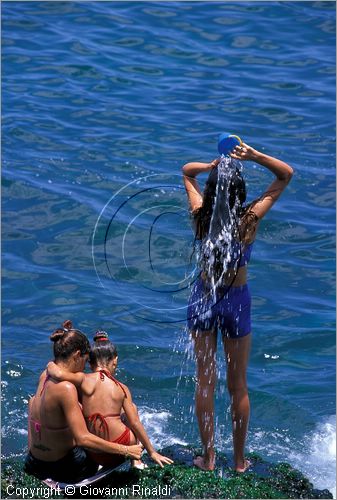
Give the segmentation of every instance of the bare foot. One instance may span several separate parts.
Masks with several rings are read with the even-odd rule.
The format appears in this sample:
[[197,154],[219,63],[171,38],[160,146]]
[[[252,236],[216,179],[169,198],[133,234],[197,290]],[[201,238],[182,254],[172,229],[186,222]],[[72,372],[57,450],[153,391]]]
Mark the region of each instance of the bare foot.
[[193,460],[193,464],[197,467],[205,471],[213,471],[215,467],[215,457],[211,460],[207,460],[202,456],[198,456]]
[[236,472],[243,473],[250,467],[251,467],[252,463],[247,459],[245,459],[244,462],[244,466],[242,467],[237,467],[235,468]]

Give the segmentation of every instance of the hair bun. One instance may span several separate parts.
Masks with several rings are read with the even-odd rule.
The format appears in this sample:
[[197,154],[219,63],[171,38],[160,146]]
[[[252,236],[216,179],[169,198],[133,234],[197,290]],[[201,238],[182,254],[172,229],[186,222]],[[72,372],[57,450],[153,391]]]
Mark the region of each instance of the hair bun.
[[94,342],[99,341],[108,341],[109,339],[108,334],[104,331],[97,331],[94,336]]
[[50,336],[50,340],[53,342],[56,342],[65,336],[65,332],[58,330],[60,331],[56,331]]
[[73,325],[71,320],[65,320],[62,325],[63,328],[68,329],[68,330],[73,329]]
[[62,327],[61,328],[57,328],[50,337],[50,339],[52,342],[56,342],[62,338],[64,337],[65,333],[69,332],[68,331],[73,329],[73,325],[71,320],[66,320],[62,323]]

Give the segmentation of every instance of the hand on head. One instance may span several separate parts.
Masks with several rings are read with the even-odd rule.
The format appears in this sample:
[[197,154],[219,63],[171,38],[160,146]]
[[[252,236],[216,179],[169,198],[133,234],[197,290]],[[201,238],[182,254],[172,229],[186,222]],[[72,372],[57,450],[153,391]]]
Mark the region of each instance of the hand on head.
[[257,151],[245,143],[242,142],[241,145],[239,145],[235,147],[230,155],[233,158],[239,160],[254,160],[257,154]]

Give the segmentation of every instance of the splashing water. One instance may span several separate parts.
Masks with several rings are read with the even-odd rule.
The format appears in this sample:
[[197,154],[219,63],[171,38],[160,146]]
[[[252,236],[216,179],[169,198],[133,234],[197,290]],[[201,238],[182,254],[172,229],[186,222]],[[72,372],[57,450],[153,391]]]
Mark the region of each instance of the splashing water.
[[242,170],[242,164],[228,156],[222,156],[217,168],[216,190],[208,234],[203,237],[197,257],[198,265],[209,283],[211,287],[213,300],[215,300],[217,289],[222,285],[223,279],[229,269],[234,270],[234,276],[235,276],[242,251],[238,233],[240,202],[238,196],[234,195],[231,189],[233,185],[235,175]]

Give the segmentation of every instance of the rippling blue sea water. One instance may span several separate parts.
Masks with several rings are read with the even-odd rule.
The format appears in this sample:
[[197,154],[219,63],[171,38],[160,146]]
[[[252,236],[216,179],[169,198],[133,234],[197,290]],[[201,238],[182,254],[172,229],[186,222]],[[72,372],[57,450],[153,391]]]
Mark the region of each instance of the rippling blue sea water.
[[[48,2],[2,2],[2,169],[3,307],[2,362],[3,405],[2,409],[3,455],[22,454],[26,443],[26,402],[36,385],[38,375],[52,354],[48,334],[67,317],[90,336],[99,327],[108,330],[120,351],[119,377],[130,386],[152,439],[159,446],[172,442],[197,442],[198,436],[193,410],[194,368],[184,323],[190,283],[193,279],[192,236],[179,168],[189,160],[209,161],[216,157],[217,135],[225,129],[241,136],[249,144],[293,165],[296,173],[289,187],[261,225],[250,268],[250,281],[253,298],[253,345],[249,370],[252,410],[248,448],[274,460],[287,460],[305,472],[318,487],[335,488],[335,214],[335,2]],[[231,453],[229,401],[225,388],[225,366],[219,344],[219,380],[217,392],[217,447]],[[250,201],[271,182],[271,174],[251,162],[244,169]]]

